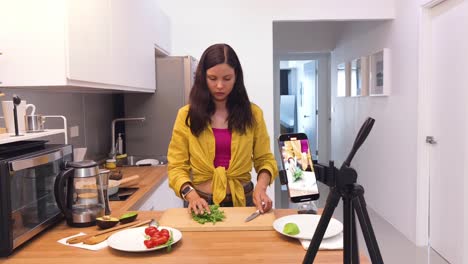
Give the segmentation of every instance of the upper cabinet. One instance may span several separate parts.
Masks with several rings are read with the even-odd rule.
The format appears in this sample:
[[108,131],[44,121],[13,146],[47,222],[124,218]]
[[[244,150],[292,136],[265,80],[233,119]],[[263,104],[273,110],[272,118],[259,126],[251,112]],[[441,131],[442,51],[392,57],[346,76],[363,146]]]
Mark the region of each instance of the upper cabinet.
[[[161,47],[165,52],[170,53],[170,39],[162,39],[169,38],[170,26],[168,18],[157,6],[155,0],[64,0],[7,0],[0,3],[0,53],[0,86],[11,87],[34,87],[43,86],[99,88],[109,90],[155,92],[155,47]],[[159,23],[160,19],[165,23]]]
[[170,20],[168,16],[161,9],[157,8],[156,13],[156,37],[158,41],[156,42],[156,46],[161,52],[165,54],[169,54],[171,53],[171,49]]
[[[66,30],[63,39],[66,49],[64,53],[64,60],[66,64],[66,81],[73,85],[80,85],[79,81],[85,81],[94,84],[112,84],[113,74],[114,68],[112,62],[111,21],[112,16],[110,0],[105,1],[85,0],[62,1],[68,3],[64,10],[67,16],[64,22],[59,24],[64,25]],[[53,53],[53,50],[49,50],[48,53]],[[47,68],[47,62],[43,65]]]

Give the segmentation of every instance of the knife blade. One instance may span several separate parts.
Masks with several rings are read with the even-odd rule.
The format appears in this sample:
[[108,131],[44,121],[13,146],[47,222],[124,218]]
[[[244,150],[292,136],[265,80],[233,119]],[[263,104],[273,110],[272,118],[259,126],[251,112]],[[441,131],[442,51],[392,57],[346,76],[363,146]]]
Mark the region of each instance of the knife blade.
[[256,211],[245,219],[245,222],[248,222],[254,219],[260,215],[261,214],[259,210],[256,210]]

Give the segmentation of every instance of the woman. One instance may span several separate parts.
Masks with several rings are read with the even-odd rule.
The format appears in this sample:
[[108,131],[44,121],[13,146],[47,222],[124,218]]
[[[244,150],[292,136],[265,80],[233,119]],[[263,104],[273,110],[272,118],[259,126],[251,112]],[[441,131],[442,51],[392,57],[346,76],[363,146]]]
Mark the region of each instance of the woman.
[[[269,211],[272,207],[272,201],[266,193],[267,188],[274,180],[278,173],[276,162],[270,148],[270,141],[261,109],[249,100],[243,80],[243,72],[238,58],[234,50],[228,44],[216,44],[207,48],[202,55],[197,68],[194,84],[190,93],[190,103],[179,110],[174,126],[172,137],[168,151],[168,170],[169,184],[176,194],[188,203],[188,210],[200,215],[205,211],[210,212],[208,204],[218,204],[222,206],[256,206],[262,213]],[[251,180],[252,163],[257,173],[257,183],[254,188]]]

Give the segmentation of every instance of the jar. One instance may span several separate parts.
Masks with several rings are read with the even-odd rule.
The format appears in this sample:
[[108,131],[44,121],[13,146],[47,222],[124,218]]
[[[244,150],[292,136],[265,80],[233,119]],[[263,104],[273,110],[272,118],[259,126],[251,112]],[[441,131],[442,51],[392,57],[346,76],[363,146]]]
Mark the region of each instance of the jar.
[[114,159],[110,159],[106,160],[106,162],[105,167],[110,170],[113,169],[117,168],[116,167],[116,160]]

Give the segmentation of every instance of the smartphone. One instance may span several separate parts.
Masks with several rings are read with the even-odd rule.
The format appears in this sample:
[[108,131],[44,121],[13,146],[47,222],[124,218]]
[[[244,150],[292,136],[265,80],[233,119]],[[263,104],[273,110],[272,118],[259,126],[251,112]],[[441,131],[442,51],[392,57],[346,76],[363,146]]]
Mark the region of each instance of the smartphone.
[[283,168],[286,172],[288,182],[287,186],[290,198],[293,203],[305,202],[319,199],[319,193],[311,155],[309,142],[306,134],[302,133],[281,134],[278,139],[279,148],[281,155],[282,164]]

